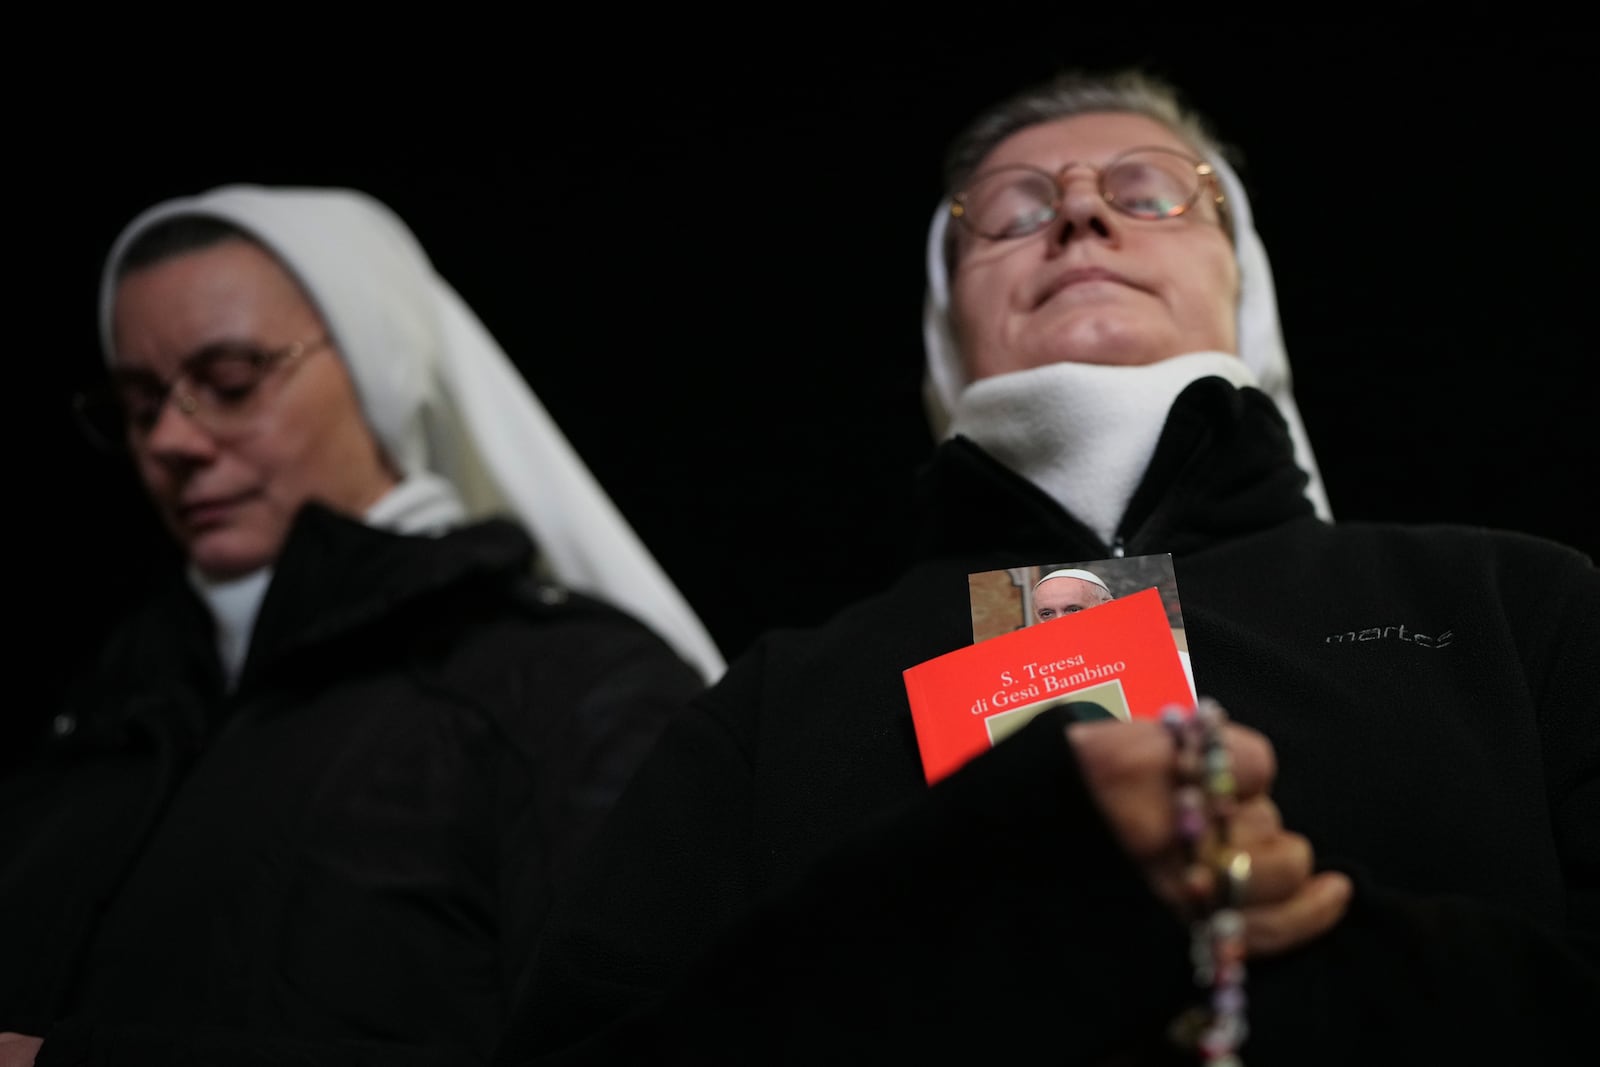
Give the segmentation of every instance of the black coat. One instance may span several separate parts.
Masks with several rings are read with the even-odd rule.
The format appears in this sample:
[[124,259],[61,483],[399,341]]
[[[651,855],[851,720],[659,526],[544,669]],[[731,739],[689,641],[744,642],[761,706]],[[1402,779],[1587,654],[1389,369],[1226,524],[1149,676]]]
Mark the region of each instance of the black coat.
[[495,1045],[553,892],[667,717],[701,686],[697,673],[643,625],[607,605],[531,580],[531,544],[518,527],[498,519],[435,538],[396,536],[310,506],[301,514],[277,563],[235,694],[224,695],[208,612],[182,580],[122,626],[40,753],[0,783],[0,1030],[48,1031],[40,1064],[481,1062]]
[[617,807],[586,885],[558,908],[504,1063],[673,1062],[710,1063],[1122,1063],[1120,1055],[1162,1056],[1164,1026],[1194,997],[1185,930],[1119,849],[1081,781],[1059,722],[1047,713],[931,789],[925,783],[901,671],[972,641],[967,575],[1007,567],[1172,552],[1197,688],[1273,741],[1280,769],[1274,793],[1287,826],[1308,835],[1323,863],[1352,873],[1358,890],[1342,925],[1310,949],[1250,963],[1248,1064],[1591,1063],[1600,961],[1600,573],[1576,551],[1524,535],[1467,528],[1322,522],[1312,514],[1284,424],[1265,395],[1208,378],[1180,396],[1115,546],[1105,546],[1051,500],[963,439],[944,443],[926,473],[923,561],[884,590],[813,630],[770,633],[669,730]]

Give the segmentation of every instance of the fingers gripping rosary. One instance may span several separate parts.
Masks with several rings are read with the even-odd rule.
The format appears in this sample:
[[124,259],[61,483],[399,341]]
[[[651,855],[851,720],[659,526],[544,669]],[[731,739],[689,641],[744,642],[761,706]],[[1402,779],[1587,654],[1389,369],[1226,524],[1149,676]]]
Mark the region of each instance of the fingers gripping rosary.
[[1207,1067],[1243,1067],[1237,1052],[1247,1036],[1246,1016],[1244,922],[1240,912],[1251,874],[1251,856],[1229,843],[1237,790],[1230,757],[1222,736],[1227,713],[1214,699],[1202,697],[1193,711],[1175,705],[1163,710],[1163,721],[1174,739],[1177,755],[1176,826],[1183,853],[1183,892],[1191,929],[1191,958],[1196,985],[1208,993],[1207,1003],[1185,1012],[1173,1023],[1172,1038],[1184,1047],[1195,1050]]

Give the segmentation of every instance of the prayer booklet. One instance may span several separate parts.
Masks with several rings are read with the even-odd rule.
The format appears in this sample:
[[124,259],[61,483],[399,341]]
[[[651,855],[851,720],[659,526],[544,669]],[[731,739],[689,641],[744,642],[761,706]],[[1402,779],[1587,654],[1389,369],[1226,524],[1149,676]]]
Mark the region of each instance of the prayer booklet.
[[[932,785],[1048,708],[1068,703],[1075,718],[1157,719],[1170,703],[1193,708],[1195,692],[1179,646],[1183,626],[1176,602],[1175,582],[1167,590],[1150,585],[1091,607],[1014,628],[908,668],[903,673],[926,778]],[[1147,563],[1164,564],[1170,576],[1170,557],[1139,557]],[[973,575],[974,590],[989,575]],[[1043,568],[1026,568],[1031,581]],[[1097,562],[1126,564],[1133,559]]]

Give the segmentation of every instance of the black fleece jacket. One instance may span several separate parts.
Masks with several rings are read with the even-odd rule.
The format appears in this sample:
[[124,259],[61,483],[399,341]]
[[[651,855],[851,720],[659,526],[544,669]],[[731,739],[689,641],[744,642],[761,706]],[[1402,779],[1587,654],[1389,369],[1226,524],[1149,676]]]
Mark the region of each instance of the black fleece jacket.
[[1274,743],[1280,769],[1274,793],[1287,826],[1309,835],[1322,864],[1350,871],[1358,891],[1342,924],[1310,948],[1249,964],[1247,1064],[1592,1063],[1600,951],[1600,573],[1577,551],[1525,535],[1472,528],[1323,522],[1313,515],[1283,422],[1265,395],[1206,378],[1180,396],[1114,546],[1101,543],[1054,502],[961,438],[943,444],[925,474],[922,561],[882,591],[811,630],[770,633],[666,733],[617,807],[583,887],[558,906],[501,1063],[548,1066],[584,1063],[1143,1063],[1171,1059],[1163,1029],[1192,998],[1186,932],[1121,853],[1083,785],[1059,723],[1044,715],[931,789],[924,781],[901,671],[970,642],[969,573],[1062,560],[1172,552],[1197,687]]
[[378,531],[311,505],[299,515],[273,573],[236,691],[224,693],[208,612],[182,579],[122,626],[36,755],[0,779],[0,1029],[45,1035],[40,1065],[481,1063],[490,1056],[525,973],[551,896],[666,719],[703,685],[695,671],[644,625],[607,605],[531,579],[532,544],[518,527],[498,519],[430,539]]

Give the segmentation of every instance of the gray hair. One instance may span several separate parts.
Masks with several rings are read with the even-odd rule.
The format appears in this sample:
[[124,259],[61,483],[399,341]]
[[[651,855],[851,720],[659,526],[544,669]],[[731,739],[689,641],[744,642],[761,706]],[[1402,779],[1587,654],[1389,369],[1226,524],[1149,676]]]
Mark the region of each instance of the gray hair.
[[[943,170],[946,195],[954,195],[970,181],[985,158],[1003,141],[1018,131],[1036,125],[1081,114],[1114,112],[1138,114],[1160,122],[1207,161],[1237,163],[1239,153],[1214,135],[1207,120],[1186,104],[1176,87],[1157,75],[1138,68],[1124,68],[1103,74],[1071,69],[1017,93],[978,113],[947,147]],[[958,232],[953,227],[947,231],[943,252],[947,267],[954,268]],[[1224,204],[1220,204],[1224,232],[1233,240],[1233,221]]]
[[1235,150],[1223,144],[1213,133],[1206,119],[1185,103],[1176,87],[1157,75],[1134,67],[1101,74],[1084,71],[1065,71],[1040,84],[1017,93],[979,113],[952,141],[946,153],[943,172],[946,190],[955,192],[968,182],[984,158],[1007,137],[1026,127],[1085,113],[1124,112],[1143,115],[1163,124],[1203,157],[1237,163]]

